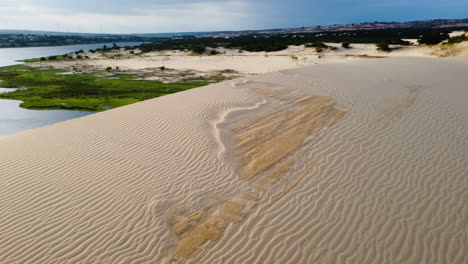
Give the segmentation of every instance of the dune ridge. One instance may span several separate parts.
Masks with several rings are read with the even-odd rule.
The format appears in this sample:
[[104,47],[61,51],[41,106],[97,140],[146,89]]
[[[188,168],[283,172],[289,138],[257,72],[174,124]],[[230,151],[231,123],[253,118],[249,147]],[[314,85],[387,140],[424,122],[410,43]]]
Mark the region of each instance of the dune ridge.
[[384,60],[371,60],[324,64],[275,72],[207,86],[25,132],[0,140],[0,263],[461,263],[466,263],[468,248],[468,166],[468,100],[466,58],[449,59],[393,58]]

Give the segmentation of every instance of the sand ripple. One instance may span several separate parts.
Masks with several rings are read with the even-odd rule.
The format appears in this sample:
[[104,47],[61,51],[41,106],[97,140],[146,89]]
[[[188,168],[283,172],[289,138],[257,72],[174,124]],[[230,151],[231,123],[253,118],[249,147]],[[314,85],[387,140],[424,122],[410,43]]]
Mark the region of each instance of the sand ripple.
[[271,73],[204,87],[25,132],[0,140],[0,263],[324,263],[466,263],[468,258],[468,103],[466,62],[444,59],[394,59],[327,64]]

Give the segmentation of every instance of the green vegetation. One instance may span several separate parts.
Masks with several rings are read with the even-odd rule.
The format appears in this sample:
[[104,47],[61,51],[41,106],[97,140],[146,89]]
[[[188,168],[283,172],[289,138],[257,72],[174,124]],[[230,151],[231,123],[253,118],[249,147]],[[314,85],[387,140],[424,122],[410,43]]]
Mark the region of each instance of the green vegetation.
[[385,52],[391,52],[391,48],[390,48],[388,43],[384,42],[380,43],[376,45],[377,46],[377,50]]
[[468,33],[464,33],[466,34],[454,37],[449,38],[447,42],[449,44],[462,43],[460,42],[468,41]]
[[434,30],[435,31],[431,31],[424,33],[418,41],[420,44],[435,45],[449,38],[449,36],[448,32],[441,32]]
[[142,76],[131,74],[111,74],[103,72],[109,77],[100,77],[90,74],[71,74],[63,70],[47,68],[38,68],[22,65],[14,65],[0,68],[0,79],[4,88],[22,88],[10,93],[0,94],[0,99],[8,99],[23,100],[21,107],[29,109],[58,109],[92,111],[102,111],[169,94],[174,93],[209,84],[213,80],[200,78],[195,80],[189,79],[183,80],[176,83],[163,83],[158,81],[140,80],[134,79]]
[[319,53],[324,51],[326,49],[335,50],[339,49],[336,47],[327,45],[322,42],[318,42],[314,43],[309,43],[305,44],[305,47],[315,47],[315,51]]
[[64,55],[54,56],[53,56],[37,58],[28,59],[24,60],[21,61],[23,62],[27,62],[29,63],[33,62],[50,61],[59,61],[73,58],[71,57],[67,54]]
[[244,35],[227,38],[217,38],[203,37],[175,39],[161,39],[156,42],[143,44],[137,47],[144,53],[156,51],[171,50],[180,50],[191,51],[195,54],[203,54],[207,53],[208,48],[216,48],[221,47],[254,52],[259,51],[277,51],[285,49],[290,45],[318,45],[313,47],[319,50],[334,49],[322,43],[372,43],[376,44],[383,43],[402,45],[410,45],[411,43],[402,39],[419,39],[434,32],[443,37],[454,30],[459,30],[459,28],[441,28],[437,29],[423,28],[395,28],[393,29],[359,30],[349,31],[322,32],[310,33],[278,34],[256,34]]
[[0,48],[25,47],[59,46],[67,45],[90,44],[102,43],[117,42],[141,42],[156,41],[160,39],[155,37],[145,37],[129,35],[92,35],[86,36],[64,35],[31,34],[0,34]]
[[350,44],[349,42],[342,42],[341,46],[344,48],[349,49],[350,47],[351,49]]

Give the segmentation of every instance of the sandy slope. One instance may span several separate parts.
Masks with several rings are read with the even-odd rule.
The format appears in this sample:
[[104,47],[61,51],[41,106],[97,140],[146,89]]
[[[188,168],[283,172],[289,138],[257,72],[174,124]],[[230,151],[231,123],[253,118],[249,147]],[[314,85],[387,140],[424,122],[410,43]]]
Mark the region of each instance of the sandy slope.
[[236,50],[225,49],[221,48],[216,49],[222,54],[214,56],[202,55],[191,55],[187,52],[175,51],[167,51],[147,53],[140,55],[129,55],[127,51],[114,54],[125,55],[115,59],[111,59],[90,53],[86,53],[93,59],[87,60],[72,60],[66,61],[44,62],[35,65],[47,65],[62,68],[104,69],[110,67],[128,71],[142,71],[146,70],[151,71],[162,66],[177,70],[195,70],[203,72],[233,70],[245,75],[258,74],[322,63],[337,62],[345,60],[349,61],[356,60],[356,56],[366,55],[371,56],[398,57],[426,57],[431,56],[432,49],[428,47],[416,46],[404,46],[389,53],[377,51],[375,44],[352,44],[350,49],[343,49],[340,44],[334,43],[328,43],[328,45],[337,47],[337,51],[326,50],[320,53],[316,52],[314,48],[307,48],[303,46],[291,46],[287,49],[275,52],[246,52],[240,53]]
[[468,248],[468,96],[466,68],[467,58],[447,59],[396,58],[381,60],[366,60],[310,66],[216,84],[171,95],[30,131],[0,140],[0,263],[340,263],[466,263]]

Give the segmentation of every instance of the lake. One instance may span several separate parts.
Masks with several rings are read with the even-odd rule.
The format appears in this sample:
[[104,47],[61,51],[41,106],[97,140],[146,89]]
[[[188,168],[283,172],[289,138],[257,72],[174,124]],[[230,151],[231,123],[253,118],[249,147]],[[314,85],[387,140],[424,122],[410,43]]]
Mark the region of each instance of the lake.
[[[45,57],[55,55],[61,55],[72,52],[76,51],[81,50],[87,51],[91,49],[101,48],[104,44],[110,47],[114,44],[112,43],[103,43],[99,44],[72,45],[64,46],[42,47],[15,48],[0,48],[0,66],[6,66],[21,63],[17,60],[23,60],[33,58]],[[127,42],[123,43],[115,43],[121,47],[128,46],[135,46],[140,44],[143,42]]]
[[[32,110],[24,109],[19,106],[22,101],[0,99],[0,138],[12,135],[25,130],[36,128],[75,118],[93,114],[93,112],[58,110]],[[32,58],[44,57],[54,55],[60,55],[80,50],[86,50],[99,48],[105,45],[110,46],[114,43],[104,43],[102,44],[94,44],[66,46],[45,47],[23,48],[0,48],[0,66],[5,66],[18,64],[17,60],[22,60]],[[128,43],[116,43],[120,46],[133,46],[141,44],[140,42],[132,42]],[[0,93],[13,91],[10,89],[0,88]]]

